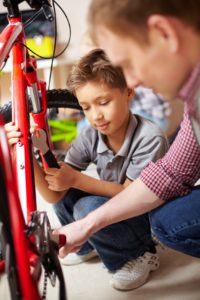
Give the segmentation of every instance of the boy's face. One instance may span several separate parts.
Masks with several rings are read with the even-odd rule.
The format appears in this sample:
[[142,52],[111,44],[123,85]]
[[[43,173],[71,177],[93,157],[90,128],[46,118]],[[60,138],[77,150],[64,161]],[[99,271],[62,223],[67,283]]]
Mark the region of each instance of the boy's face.
[[126,130],[129,118],[129,102],[132,98],[133,94],[131,90],[127,88],[123,91],[117,88],[111,88],[105,84],[100,83],[96,82],[89,82],[76,90],[76,95],[80,104],[82,107],[85,115],[88,120],[93,127],[109,138],[116,137],[120,138],[121,134],[123,135]]
[[100,47],[104,49],[112,63],[115,65],[121,66],[124,72],[128,85],[133,88],[141,84],[152,89],[156,92],[161,94],[168,100],[174,99],[177,96],[178,92],[189,74],[191,70],[191,66],[188,65],[188,60],[178,51],[173,51],[177,45],[171,38],[165,38],[164,33],[160,33],[160,31],[152,30],[149,33],[149,43],[144,45],[135,40],[133,36],[121,36],[118,34],[111,31],[103,26],[99,26],[97,32],[97,40]]

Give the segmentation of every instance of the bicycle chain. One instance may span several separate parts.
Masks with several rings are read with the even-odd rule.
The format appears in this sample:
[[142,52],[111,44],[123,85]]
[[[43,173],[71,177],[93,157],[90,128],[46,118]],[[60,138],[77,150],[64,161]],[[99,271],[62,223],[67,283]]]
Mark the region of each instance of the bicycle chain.
[[[38,211],[34,211],[31,216],[31,220],[27,228],[27,235],[29,236],[33,235],[36,237],[36,241],[35,245],[41,260],[41,262],[44,268],[45,272],[45,280],[47,281],[47,277],[49,278],[52,285],[53,286],[55,286],[56,276],[55,272],[51,267],[50,251],[50,247],[52,246],[50,243],[50,237],[49,233],[51,230],[50,223],[46,212]],[[47,282],[45,283],[44,281],[44,285],[47,285]],[[46,288],[46,286],[43,287]]]
[[45,269],[44,278],[43,289],[42,296],[42,300],[46,300],[47,290],[47,279],[48,275],[46,270]]

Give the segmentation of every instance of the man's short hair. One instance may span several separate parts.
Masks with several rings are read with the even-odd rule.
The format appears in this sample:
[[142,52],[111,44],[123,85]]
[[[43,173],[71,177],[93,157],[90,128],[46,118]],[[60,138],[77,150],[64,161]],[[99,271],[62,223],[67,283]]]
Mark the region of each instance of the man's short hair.
[[185,23],[192,26],[198,31],[200,31],[200,0],[92,0],[90,6],[88,18],[91,25],[91,34],[94,38],[95,29],[96,25],[100,24],[106,26],[111,30],[122,34],[126,34],[130,35],[130,31],[136,35],[138,30],[140,35],[145,34],[147,30],[147,21],[150,16],[154,14],[158,14],[166,16],[171,16],[177,18],[181,20]]

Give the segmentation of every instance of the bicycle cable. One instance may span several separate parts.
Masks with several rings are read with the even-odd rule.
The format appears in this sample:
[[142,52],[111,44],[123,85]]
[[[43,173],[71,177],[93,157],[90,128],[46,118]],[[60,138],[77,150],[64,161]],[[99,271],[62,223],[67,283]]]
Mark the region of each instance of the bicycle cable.
[[[50,89],[50,85],[52,74],[53,67],[53,63],[54,59],[60,57],[67,49],[70,43],[71,39],[71,25],[69,19],[67,15],[61,6],[54,0],[52,0],[52,4],[54,15],[54,42],[53,53],[52,53],[50,69],[49,76],[48,89]],[[57,54],[55,54],[56,50],[57,42],[57,17],[56,13],[55,4],[60,9],[64,16],[67,22],[69,30],[69,36],[66,44],[62,50]],[[29,48],[28,46],[22,43],[20,44],[24,46],[24,47],[36,56],[42,59],[49,59],[49,57],[42,56],[38,53]],[[25,27],[33,23],[33,22],[42,11],[42,9],[40,9],[40,10],[36,12],[36,14],[29,19],[25,24]]]
[[[69,30],[69,36],[65,46],[64,47],[59,53],[54,56],[54,58],[57,58],[61,56],[67,49],[70,43],[71,39],[71,25],[69,19],[67,15],[63,9],[57,2],[58,1],[53,0],[52,2],[54,2],[62,12],[67,22]],[[42,59],[49,59],[49,57],[42,56],[38,53],[29,48],[28,46],[22,43],[20,44],[22,45],[28,50],[35,55]],[[58,33],[55,33],[56,35],[53,37],[57,39],[57,34]]]

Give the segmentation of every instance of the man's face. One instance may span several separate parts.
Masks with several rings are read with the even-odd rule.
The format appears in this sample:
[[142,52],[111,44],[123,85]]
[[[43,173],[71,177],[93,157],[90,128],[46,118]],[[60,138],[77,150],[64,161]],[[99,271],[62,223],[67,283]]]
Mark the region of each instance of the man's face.
[[149,43],[144,45],[135,40],[133,36],[122,36],[114,33],[105,27],[103,26],[99,26],[97,34],[97,40],[100,47],[104,49],[109,58],[114,65],[122,66],[128,85],[133,88],[141,84],[164,96],[168,100],[174,99],[177,95],[188,74],[188,66],[184,56],[172,51],[168,41],[155,35],[153,31],[150,36]]

